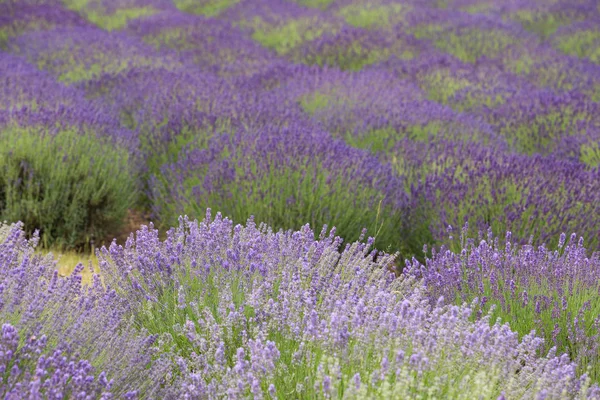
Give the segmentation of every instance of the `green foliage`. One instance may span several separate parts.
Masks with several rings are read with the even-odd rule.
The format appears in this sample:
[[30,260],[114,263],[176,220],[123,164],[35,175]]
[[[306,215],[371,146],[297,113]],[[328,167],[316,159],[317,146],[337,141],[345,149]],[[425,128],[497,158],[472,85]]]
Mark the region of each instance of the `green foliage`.
[[[306,56],[291,57],[297,60],[296,61],[308,64],[315,64],[321,66],[336,66],[342,70],[357,71],[361,70],[365,66],[370,65],[388,59],[391,53],[389,49],[381,48],[375,48],[369,49],[362,46],[359,42],[355,41],[347,45],[338,46],[334,45],[328,48],[321,49],[321,53],[313,54]],[[402,58],[412,58],[413,56],[409,51],[398,55]]]
[[495,30],[489,30],[469,29],[459,35],[452,33],[443,33],[435,38],[434,43],[437,48],[452,55],[465,62],[474,63],[483,56],[492,57],[500,56],[504,49],[514,42],[514,39],[508,36],[506,32]]
[[460,112],[466,112],[480,107],[485,106],[491,109],[506,102],[506,98],[501,94],[495,94],[490,92],[486,93],[480,92],[468,92],[459,100],[455,99],[448,105]]
[[10,31],[6,28],[0,28],[0,49],[5,50],[7,49],[8,41],[11,36]]
[[300,100],[300,104],[303,110],[308,113],[312,115],[317,111],[323,109],[327,107],[331,104],[338,104],[341,102],[331,93],[322,93],[318,91],[302,97]]
[[595,102],[600,103],[600,85],[596,85],[596,86],[592,88],[590,95],[591,95],[591,100]]
[[135,185],[127,151],[96,137],[91,131],[80,134],[73,129],[63,129],[53,136],[46,132],[43,128],[37,129],[14,127],[7,127],[0,131],[0,220],[24,222],[26,231],[31,234],[36,228],[40,230],[41,243],[46,247],[50,246],[72,249],[86,247],[93,238],[102,239],[119,228],[135,197]]
[[398,19],[406,9],[406,6],[398,4],[376,6],[376,5],[354,4],[344,7],[339,10],[339,14],[345,19],[347,23],[353,26],[368,29],[386,27],[394,20]]
[[440,24],[428,24],[424,23],[411,28],[410,31],[417,39],[425,39],[425,38],[429,39],[433,37],[448,28]]
[[443,125],[439,122],[433,121],[423,125],[415,125],[407,126],[404,130],[399,131],[391,127],[372,129],[366,132],[359,134],[355,134],[347,131],[344,135],[344,140],[350,145],[357,148],[368,149],[375,154],[382,153],[387,153],[393,150],[398,142],[406,138],[411,140],[424,142],[437,134],[441,129]]
[[555,46],[564,53],[582,58],[588,58],[595,63],[600,63],[600,30],[596,31],[586,30],[577,32],[567,35],[561,36],[555,40]]
[[560,109],[562,110],[546,113],[537,113],[532,119],[522,123],[514,123],[506,124],[500,131],[507,141],[516,151],[530,155],[536,153],[547,153],[552,151],[558,139],[574,128],[576,121],[585,121],[590,119],[590,115],[583,113],[575,113],[569,108]]
[[313,8],[326,9],[328,5],[332,3],[333,0],[296,0],[298,4],[308,7]]
[[568,17],[568,16],[557,13],[539,13],[529,10],[520,10],[510,17],[523,25],[525,29],[534,33],[545,39],[555,33],[559,27],[573,22],[573,19]]
[[91,22],[104,29],[109,31],[123,28],[130,20],[152,15],[159,11],[151,7],[142,7],[120,8],[111,14],[106,14],[99,3],[94,0],[63,0],[67,7],[80,13]]
[[449,99],[459,91],[472,85],[467,79],[456,78],[449,75],[448,71],[441,70],[437,70],[432,73],[427,75],[421,82],[421,87],[426,91],[428,98],[439,103],[449,105]]
[[[413,125],[407,126],[401,132],[390,126],[373,129],[362,132],[345,131],[341,132],[331,131],[334,136],[344,139],[346,143],[356,148],[369,149],[374,153],[385,153],[393,149],[396,143],[404,138],[408,138],[417,141],[425,141],[442,130],[442,123],[438,121],[432,121],[422,125]],[[319,111],[326,112],[327,108],[331,106],[338,106],[347,105],[351,107],[354,103],[336,94],[335,89],[327,93],[317,91],[304,96],[300,98],[300,105],[304,111],[312,115]]]
[[593,168],[600,167],[600,144],[596,143],[590,143],[592,144],[583,145],[581,148],[581,152],[580,161]]
[[217,16],[225,10],[239,2],[239,0],[173,0],[178,9],[187,13],[203,15],[209,17],[213,17]]
[[484,14],[490,11],[494,7],[494,3],[492,2],[488,2],[490,3],[479,3],[467,6],[461,8],[462,11],[472,14]]
[[302,18],[289,21],[283,25],[273,26],[266,24],[258,18],[254,22],[256,29],[252,35],[253,39],[257,41],[266,47],[274,49],[278,54],[286,54],[299,45],[307,41],[311,41],[316,39],[325,33],[334,33],[338,30],[334,25],[317,21],[313,18]]
[[391,150],[398,139],[398,133],[392,128],[382,128],[380,129],[373,129],[360,136],[354,135],[349,131],[345,136],[345,141],[350,145],[357,148],[368,149],[375,154],[383,152],[384,153]]
[[[68,40],[65,47],[59,50],[43,54],[38,60],[36,64],[39,69],[50,71],[58,76],[58,80],[67,83],[75,83],[90,80],[97,78],[103,74],[118,74],[134,66],[143,67],[150,66],[158,68],[163,67],[170,69],[175,65],[180,65],[179,62],[169,59],[144,56],[133,54],[129,51],[123,50],[125,54],[108,54],[102,49],[101,44],[95,50],[94,54],[87,58],[77,58],[73,57],[73,52],[81,50],[68,45]],[[98,44],[90,43],[88,47],[93,48]]]

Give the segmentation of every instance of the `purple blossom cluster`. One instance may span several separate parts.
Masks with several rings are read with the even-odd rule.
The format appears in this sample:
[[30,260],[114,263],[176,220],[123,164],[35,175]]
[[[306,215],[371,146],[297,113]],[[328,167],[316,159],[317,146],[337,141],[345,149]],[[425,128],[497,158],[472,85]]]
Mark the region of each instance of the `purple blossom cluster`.
[[[163,323],[183,355],[176,362],[182,383],[180,396],[192,398],[216,398],[223,395],[233,398],[283,398],[291,392],[304,397],[395,398],[412,398],[427,389],[431,396],[505,398],[543,396],[556,399],[577,396],[595,398],[598,394],[585,375],[578,379],[567,356],[556,356],[555,348],[543,356],[539,351],[544,341],[531,334],[520,339],[508,326],[498,323],[490,325],[489,316],[474,322],[470,320],[478,305],[445,306],[442,297],[432,306],[421,283],[408,277],[397,279],[389,270],[394,257],[388,254],[374,262],[368,256],[373,240],[348,244],[342,251],[340,238],[324,228],[316,242],[308,225],[295,232],[274,232],[249,220],[246,226],[238,225],[218,214],[213,218],[209,210],[202,223],[181,218],[179,227],[171,229],[163,242],[152,226],[143,228],[123,246],[114,243],[98,255],[106,281],[135,308],[151,314],[152,319],[141,317],[138,323],[155,327]],[[469,376],[471,368],[478,372]]]
[[600,243],[600,230],[596,216],[600,214],[600,203],[596,186],[600,177],[598,169],[590,170],[580,163],[536,155],[528,156],[520,154],[498,153],[488,147],[471,143],[442,142],[431,144],[412,144],[404,141],[396,158],[403,160],[399,168],[408,172],[412,180],[422,179],[422,184],[411,187],[411,209],[421,211],[415,212],[409,225],[412,235],[416,236],[421,244],[429,242],[426,235],[432,235],[440,241],[444,240],[448,247],[457,252],[461,251],[460,234],[448,234],[448,226],[458,230],[466,224],[470,225],[468,237],[476,236],[478,232],[486,232],[489,227],[495,232],[512,231],[515,239],[521,243],[534,242],[556,245],[561,232],[587,232],[585,240],[591,250],[596,251]]
[[461,236],[463,247],[461,252],[453,252],[442,248],[422,264],[415,260],[407,263],[406,274],[422,279],[432,304],[441,296],[451,303],[476,302],[480,313],[495,307],[494,315],[510,322],[512,328],[524,334],[535,328],[538,335],[546,339],[546,349],[555,346],[560,353],[568,353],[584,371],[589,365],[594,376],[599,372],[595,363],[600,345],[600,318],[597,307],[600,253],[595,253],[589,257],[584,246],[584,239],[573,234],[569,239],[563,232],[556,246],[550,247],[515,244],[509,231],[503,244],[490,232],[476,240],[467,236],[467,229],[463,229]]
[[95,274],[91,285],[83,287],[81,273],[85,266],[79,264],[69,278],[60,278],[52,255],[42,256],[34,251],[38,238],[26,239],[21,224],[0,226],[0,317],[3,323],[0,339],[0,394],[7,399],[33,398],[102,398],[154,396],[162,392],[161,384],[168,372],[168,365],[154,350],[155,336],[134,329],[125,318],[130,307],[114,290],[104,286],[99,275]]

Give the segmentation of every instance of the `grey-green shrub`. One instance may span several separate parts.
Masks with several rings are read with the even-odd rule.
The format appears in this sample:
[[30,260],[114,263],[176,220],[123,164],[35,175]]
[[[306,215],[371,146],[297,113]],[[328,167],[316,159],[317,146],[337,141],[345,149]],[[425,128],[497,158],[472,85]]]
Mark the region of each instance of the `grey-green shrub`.
[[39,228],[41,243],[44,247],[52,246],[65,249],[80,249],[90,244],[90,240],[104,238],[119,228],[135,196],[136,189],[127,151],[89,132],[80,132],[66,127],[51,135],[46,128],[21,127],[13,125],[0,129],[0,221],[23,221],[26,232],[30,233]]

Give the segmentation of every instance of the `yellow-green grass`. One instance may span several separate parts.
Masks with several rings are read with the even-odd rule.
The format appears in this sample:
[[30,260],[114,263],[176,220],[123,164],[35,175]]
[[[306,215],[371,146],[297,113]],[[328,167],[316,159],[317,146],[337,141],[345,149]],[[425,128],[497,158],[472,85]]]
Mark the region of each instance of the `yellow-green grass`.
[[[72,251],[66,251],[44,250],[40,249],[37,253],[44,256],[51,253],[56,261],[56,266],[60,276],[69,276],[79,263],[83,264],[85,267],[81,274],[83,283],[84,285],[92,283],[92,274],[94,273],[99,273],[98,260],[94,253],[80,253]],[[94,270],[93,272],[89,269],[90,262]]]
[[238,3],[240,0],[174,0],[176,7],[181,11],[192,14],[198,14],[210,17],[215,17],[217,16],[227,9]]

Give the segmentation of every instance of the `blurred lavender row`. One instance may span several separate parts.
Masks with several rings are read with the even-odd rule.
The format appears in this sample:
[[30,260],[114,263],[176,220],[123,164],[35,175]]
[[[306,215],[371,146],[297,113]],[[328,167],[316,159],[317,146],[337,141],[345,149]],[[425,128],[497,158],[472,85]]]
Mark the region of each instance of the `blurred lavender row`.
[[[270,193],[263,203],[285,204],[302,200],[278,197],[264,175],[276,164],[291,169],[322,162],[319,147],[339,146],[337,165],[326,168],[331,180],[340,175],[356,175],[355,184],[394,200],[385,211],[392,219],[401,219],[402,230],[378,235],[379,247],[403,251],[404,255],[416,254],[424,242],[437,245],[449,242],[445,230],[449,224],[458,230],[467,222],[484,230],[495,218],[504,221],[494,228],[496,235],[510,229],[516,238],[544,243],[564,231],[582,234],[592,250],[599,245],[597,168],[600,156],[599,70],[594,51],[600,12],[594,2],[556,3],[517,1],[497,5],[493,2],[358,2],[200,1],[70,1],[3,1],[1,26],[4,65],[8,65],[4,86],[3,124],[45,125],[68,124],[104,132],[128,142],[139,157],[140,187],[156,218],[168,226],[182,213],[194,214],[211,205],[240,221],[257,212],[250,203],[244,213],[222,207],[222,196],[237,198],[242,193],[214,193],[211,184],[199,186],[201,181],[222,179],[188,164],[189,152],[195,152],[194,164],[215,165],[214,156],[203,150],[216,135],[232,136],[234,151],[221,156],[222,162],[237,165],[229,179],[248,181]],[[244,162],[232,154],[256,147],[273,135],[283,148],[306,148],[301,157],[293,151],[269,156],[281,159],[248,176]],[[326,214],[307,215],[284,226],[277,216],[256,216],[276,227],[297,229],[303,222],[344,224],[344,210],[329,209]],[[439,169],[427,155],[434,150],[443,159],[456,158],[455,147],[465,148],[460,161]],[[545,194],[531,185],[573,193],[568,184],[585,190],[577,201],[557,193]],[[383,166],[346,168],[370,151]],[[373,198],[349,206],[347,198],[339,207],[373,209]],[[530,166],[539,155],[547,175]],[[283,129],[292,129],[294,142],[287,145]],[[341,235],[354,241],[361,226],[352,234],[341,228]],[[470,209],[487,209],[486,215],[475,215]],[[397,178],[385,175],[389,164]],[[462,178],[467,163],[471,178]],[[404,180],[404,191],[393,182]],[[486,161],[475,155],[487,152]],[[421,220],[423,209],[430,223]],[[211,196],[190,195],[208,191]],[[474,194],[465,197],[465,186]]]

